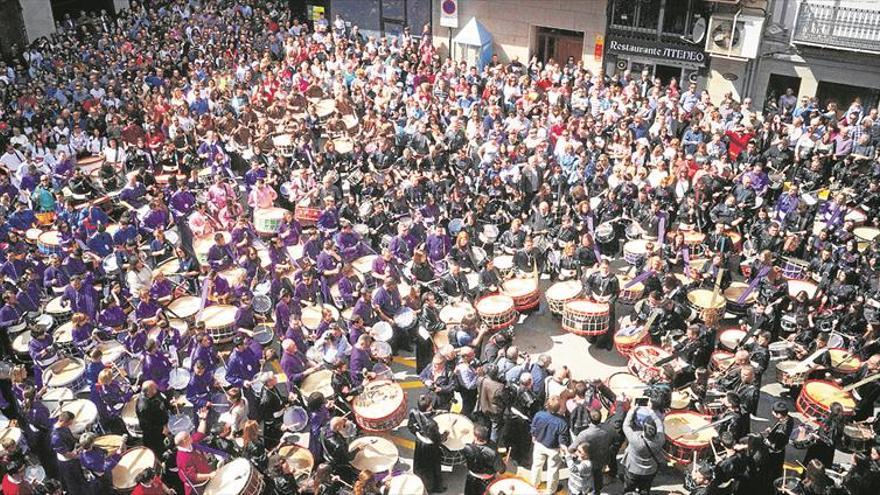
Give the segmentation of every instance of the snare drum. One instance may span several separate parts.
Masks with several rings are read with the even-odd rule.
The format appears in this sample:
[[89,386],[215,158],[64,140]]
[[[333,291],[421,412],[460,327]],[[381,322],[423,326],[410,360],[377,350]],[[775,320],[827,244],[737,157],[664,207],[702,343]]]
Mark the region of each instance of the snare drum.
[[510,296],[504,295],[489,295],[478,300],[476,304],[476,310],[483,323],[493,330],[500,330],[512,326],[515,322],[517,318],[514,301]]
[[514,302],[514,307],[517,311],[522,312],[532,310],[538,307],[540,298],[537,280],[530,278],[513,278],[502,283],[502,293],[512,298]]
[[388,484],[388,490],[387,495],[426,495],[427,493],[423,482],[420,477],[413,474],[400,474],[391,478]]
[[784,341],[780,341],[769,344],[768,349],[770,355],[770,359],[774,361],[791,359],[790,358],[793,354],[794,346],[794,342]]
[[282,417],[282,422],[284,426],[293,431],[297,432],[301,432],[308,424],[309,417],[307,412],[302,407],[296,406],[291,406],[286,408]]
[[408,307],[402,307],[395,315],[393,319],[395,325],[404,330],[408,330],[416,326],[418,317],[415,311]]
[[613,224],[609,221],[601,224],[596,227],[594,233],[595,241],[600,244],[607,244],[612,242],[615,238],[615,232]]
[[357,424],[367,431],[387,431],[395,428],[405,419],[407,412],[406,395],[401,386],[385,379],[364,383],[363,392],[354,399],[352,407]]
[[789,280],[803,280],[807,278],[807,271],[809,267],[809,263],[801,259],[786,257],[784,259],[785,262],[783,266],[783,277]]
[[60,254],[64,251],[61,246],[60,232],[55,230],[47,231],[40,234],[37,239],[37,244],[39,252],[45,255]]
[[513,269],[513,256],[509,255],[500,255],[493,258],[493,264],[499,271],[501,275],[502,279],[508,277],[512,273]]
[[654,365],[656,362],[670,357],[670,353],[659,347],[651,345],[641,345],[634,348],[629,357],[628,368],[631,373],[646,383],[659,375],[660,369]]
[[625,243],[623,249],[623,255],[625,260],[631,265],[635,266],[641,263],[647,257],[648,251],[647,246],[650,241],[643,239],[634,239],[636,240],[631,240]]
[[265,485],[263,476],[246,458],[235,458],[217,469],[214,475],[206,486],[203,495],[262,495]]
[[811,371],[809,367],[801,364],[800,361],[790,360],[786,360],[776,363],[776,377],[778,382],[783,385],[789,387],[796,387],[802,385]]
[[97,407],[92,401],[85,399],[76,399],[65,403],[61,407],[61,411],[66,412],[71,412],[74,416],[73,422],[70,426],[71,433],[78,435],[90,430],[95,423],[97,419],[98,412]]
[[843,415],[852,416],[856,403],[853,395],[835,383],[823,380],[810,380],[805,383],[796,401],[796,409],[806,417],[816,422],[821,422],[829,416],[831,406],[835,401],[843,407]]
[[55,345],[61,354],[69,355],[78,354],[80,350],[73,342],[73,322],[66,322],[53,331],[53,340]]
[[67,388],[75,392],[83,390],[87,388],[87,382],[85,374],[85,366],[82,360],[75,358],[63,358],[51,365],[43,374],[43,381],[47,388]]
[[186,389],[191,377],[189,370],[181,367],[177,367],[170,370],[168,384],[171,389],[182,391],[186,390]]
[[25,235],[25,239],[27,243],[36,245],[38,241],[39,236],[42,234],[42,230],[38,228],[31,228],[26,230]]
[[817,284],[808,280],[787,280],[787,288],[789,297],[793,299],[801,292],[806,292],[809,301],[810,300],[814,299],[818,290]]
[[570,280],[555,283],[548,288],[545,295],[551,313],[560,316],[562,315],[565,303],[579,297],[583,289],[582,283],[578,280]]
[[333,397],[335,393],[332,386],[332,381],[333,371],[324,369],[326,370],[320,370],[305,377],[300,385],[300,391],[304,397],[309,397],[312,393],[317,392],[321,393],[326,399]]
[[540,493],[534,486],[524,479],[517,477],[507,477],[498,479],[489,484],[486,491],[486,495],[508,495],[531,494]]
[[476,310],[471,304],[465,301],[460,301],[444,306],[440,311],[439,315],[440,319],[446,326],[446,330],[453,332],[457,331],[461,326],[464,319],[469,316],[476,316]]
[[132,491],[137,485],[137,477],[145,470],[149,468],[155,468],[158,466],[156,457],[152,450],[146,447],[136,447],[127,451],[120,459],[116,466],[112,467],[112,480],[113,486],[117,491],[125,493]]
[[844,426],[843,433],[843,439],[842,450],[853,453],[860,452],[866,452],[873,445],[875,436],[873,429],[869,425],[853,423]]
[[294,477],[300,482],[309,476],[314,466],[314,458],[311,452],[307,448],[294,444],[286,445],[278,449],[278,455],[285,459],[286,463],[289,465],[293,472]]
[[375,341],[370,345],[370,350],[372,357],[376,360],[380,361],[384,361],[390,359],[393,353],[392,347],[389,343],[381,341]]
[[197,322],[203,322],[208,334],[213,338],[215,343],[224,343],[232,340],[236,333],[235,321],[236,309],[234,306],[222,305],[215,305],[203,309],[201,313],[197,316]]
[[141,438],[143,433],[139,423],[139,419],[136,413],[136,409],[137,401],[140,395],[136,394],[126,403],[121,412],[121,418],[125,426],[128,435],[133,438]]
[[170,302],[167,307],[168,311],[175,317],[185,321],[189,323],[193,323],[195,318],[202,306],[202,302],[200,298],[195,296],[182,296]]
[[470,419],[463,415],[454,413],[442,413],[437,415],[433,418],[437,423],[441,434],[448,431],[449,435],[442,445],[442,454],[441,461],[443,465],[453,466],[462,465],[466,462],[462,452],[466,445],[474,441],[474,424]]
[[390,342],[393,337],[393,327],[388,323],[384,321],[379,321],[372,326],[370,334],[372,335],[375,340],[382,342]]
[[592,337],[598,336],[607,332],[609,325],[609,311],[610,307],[608,303],[602,303],[594,302],[584,299],[575,299],[564,304],[562,320],[562,328],[568,332],[581,336]]
[[723,314],[726,303],[726,299],[721,295],[715,296],[712,290],[702,289],[696,289],[687,294],[689,305],[699,316],[707,326],[714,327],[718,322]]
[[56,321],[60,323],[68,321],[70,317],[71,311],[70,305],[64,306],[62,304],[62,296],[58,296],[48,301],[45,308],[45,313],[51,316]]
[[853,229],[853,233],[858,243],[858,251],[865,251],[872,241],[880,235],[880,229],[862,226],[863,227],[857,227]]
[[687,465],[693,461],[695,452],[697,458],[710,447],[710,443],[717,434],[717,430],[710,426],[711,418],[695,412],[684,411],[680,412],[671,412],[663,419],[666,439],[663,449],[669,459],[677,463]]
[[735,315],[746,315],[750,307],[753,306],[757,298],[757,293],[754,289],[750,293],[741,303],[737,301],[748,288],[748,284],[741,282],[732,282],[730,286],[723,292],[724,298],[726,301],[726,307],[727,311]]
[[268,236],[277,233],[285,216],[289,211],[282,208],[272,207],[274,208],[263,208],[255,209],[254,214],[254,225],[256,232],[260,235]]
[[[732,352],[738,349],[742,340],[745,336],[746,332],[737,328],[730,328],[720,332],[718,340],[720,348]],[[754,337],[750,337],[744,344],[750,343],[754,341]]]
[[399,459],[399,453],[397,447],[389,440],[383,437],[367,436],[354,439],[349,443],[349,452],[357,452],[351,462],[352,467],[361,471],[368,470],[374,473],[382,473],[390,471],[397,463]]

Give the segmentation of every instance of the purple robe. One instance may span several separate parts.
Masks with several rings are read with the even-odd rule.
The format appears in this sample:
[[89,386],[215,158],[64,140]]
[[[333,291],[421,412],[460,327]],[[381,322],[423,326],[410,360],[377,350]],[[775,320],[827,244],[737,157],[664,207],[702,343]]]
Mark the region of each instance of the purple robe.
[[349,372],[353,386],[359,386],[363,380],[363,370],[372,370],[372,363],[370,354],[368,350],[364,350],[356,346],[351,351],[349,363]]
[[302,352],[298,350],[294,353],[284,352],[280,360],[280,366],[288,381],[294,384],[299,385],[305,377],[304,372],[306,368],[306,359]]
[[226,367],[227,367],[226,380],[233,386],[243,388],[243,382],[252,380],[261,369],[260,361],[261,355],[254,352],[251,348],[247,347],[242,352],[234,348],[230,355]]
[[143,381],[151,380],[157,383],[159,390],[164,391],[168,390],[168,380],[172,366],[167,356],[157,350],[144,356],[142,374]]
[[193,407],[196,411],[206,406],[210,399],[211,394],[213,391],[213,386],[214,378],[212,372],[206,371],[201,376],[194,372],[191,376],[186,389],[186,396],[188,401],[193,404]]

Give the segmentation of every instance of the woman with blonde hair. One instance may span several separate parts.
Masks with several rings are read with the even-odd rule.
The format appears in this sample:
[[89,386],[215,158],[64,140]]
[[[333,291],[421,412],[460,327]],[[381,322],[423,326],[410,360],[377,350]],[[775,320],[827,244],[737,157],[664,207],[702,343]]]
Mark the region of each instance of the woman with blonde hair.
[[241,452],[242,456],[250,460],[257,468],[261,472],[265,472],[268,465],[268,453],[260,433],[261,427],[259,422],[253,420],[249,420],[244,423],[242,430],[242,439],[243,447]]

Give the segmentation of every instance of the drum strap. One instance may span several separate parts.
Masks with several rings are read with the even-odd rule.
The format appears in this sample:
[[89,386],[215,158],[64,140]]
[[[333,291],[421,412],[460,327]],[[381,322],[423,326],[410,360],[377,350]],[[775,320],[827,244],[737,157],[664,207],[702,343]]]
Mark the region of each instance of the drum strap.
[[736,302],[738,304],[742,304],[755,289],[763,278],[768,274],[770,270],[770,266],[763,266],[759,272],[742,293],[741,293]]
[[595,239],[594,226],[594,219],[592,213],[586,217],[586,219],[588,230],[593,240],[593,251],[596,258],[597,262],[601,261],[601,255],[600,250],[597,243]]
[[690,259],[689,247],[686,244],[682,249],[683,266],[685,273],[689,269]]
[[663,246],[665,242],[666,218],[666,214],[661,214],[659,219],[658,230],[658,239],[660,246]]
[[628,289],[633,286],[645,280],[656,273],[652,270],[647,270],[637,276],[632,280],[624,286],[624,289]]

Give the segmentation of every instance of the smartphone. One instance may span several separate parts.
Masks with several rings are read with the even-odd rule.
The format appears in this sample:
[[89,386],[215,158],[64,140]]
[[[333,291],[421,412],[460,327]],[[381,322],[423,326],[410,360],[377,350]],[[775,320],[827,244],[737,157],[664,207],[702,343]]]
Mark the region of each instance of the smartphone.
[[647,397],[638,397],[640,398],[636,398],[634,402],[636,406],[643,407],[645,407],[649,405],[649,398]]

